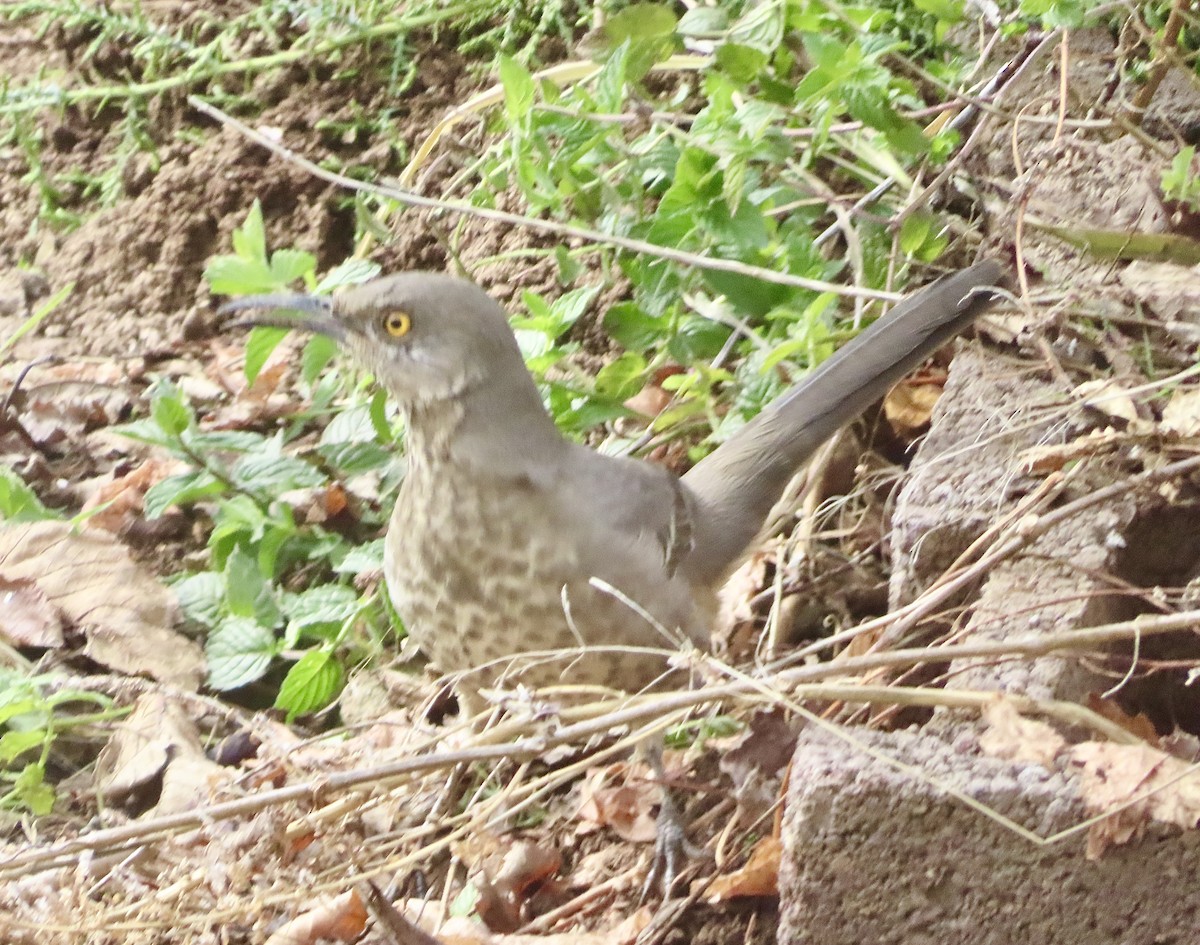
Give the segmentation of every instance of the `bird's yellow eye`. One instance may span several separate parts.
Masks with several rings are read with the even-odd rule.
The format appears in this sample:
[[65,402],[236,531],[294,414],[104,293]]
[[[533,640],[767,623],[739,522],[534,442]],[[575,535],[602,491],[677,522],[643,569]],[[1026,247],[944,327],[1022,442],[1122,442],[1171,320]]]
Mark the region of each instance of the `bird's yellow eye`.
[[403,337],[410,331],[412,322],[409,314],[398,310],[387,313],[384,317],[382,324],[387,334],[395,338]]

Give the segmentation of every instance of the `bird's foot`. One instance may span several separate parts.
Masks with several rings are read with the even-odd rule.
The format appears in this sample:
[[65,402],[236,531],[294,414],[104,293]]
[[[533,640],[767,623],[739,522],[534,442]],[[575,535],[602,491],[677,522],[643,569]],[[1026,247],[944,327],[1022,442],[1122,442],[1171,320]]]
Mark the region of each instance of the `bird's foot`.
[[664,899],[670,898],[673,888],[690,861],[702,855],[703,851],[688,841],[682,815],[674,801],[668,788],[664,786],[660,810],[657,820],[654,856],[641,892],[639,902],[645,902],[657,891],[661,891]]

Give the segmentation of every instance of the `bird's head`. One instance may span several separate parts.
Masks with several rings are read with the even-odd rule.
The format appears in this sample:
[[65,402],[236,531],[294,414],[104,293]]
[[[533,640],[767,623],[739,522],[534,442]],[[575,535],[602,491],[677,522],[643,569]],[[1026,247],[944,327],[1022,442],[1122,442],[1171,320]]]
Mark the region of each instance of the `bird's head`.
[[413,272],[381,278],[341,291],[330,297],[303,295],[270,295],[239,298],[222,307],[224,313],[255,311],[255,315],[240,318],[239,323],[300,329],[329,336],[371,372],[402,406],[449,400],[503,386],[514,375],[520,375],[531,388],[517,344],[503,309],[480,288],[468,281],[441,274]]

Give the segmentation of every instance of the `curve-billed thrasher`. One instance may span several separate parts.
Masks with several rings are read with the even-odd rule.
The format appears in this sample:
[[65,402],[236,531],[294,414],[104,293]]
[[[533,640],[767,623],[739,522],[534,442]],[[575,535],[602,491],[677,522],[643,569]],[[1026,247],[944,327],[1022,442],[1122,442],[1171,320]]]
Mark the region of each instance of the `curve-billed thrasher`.
[[416,644],[445,672],[462,674],[457,683],[469,693],[500,678],[540,685],[558,681],[581,682],[637,691],[670,672],[669,653],[679,637],[706,646],[718,588],[756,536],[791,477],[823,441],[976,317],[991,301],[985,289],[1000,278],[999,264],[986,260],[930,286],[896,306],[681,477],[643,461],[599,454],[562,436],[547,413],[502,308],[473,283],[439,274],[407,273],[376,280],[327,298],[300,296],[252,297],[231,302],[225,309],[293,310],[300,318],[269,314],[251,322],[304,329],[332,336],[374,374],[405,413],[408,467],[386,536],[385,575],[391,598]]

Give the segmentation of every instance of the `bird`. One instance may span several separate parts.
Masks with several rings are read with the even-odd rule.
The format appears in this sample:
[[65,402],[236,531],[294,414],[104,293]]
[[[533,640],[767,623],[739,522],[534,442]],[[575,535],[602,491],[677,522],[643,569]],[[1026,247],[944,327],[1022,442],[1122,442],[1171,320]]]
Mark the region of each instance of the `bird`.
[[347,288],[329,297],[303,294],[242,297],[222,307],[246,324],[286,327],[327,335],[374,376],[403,414],[407,467],[385,535],[384,581],[408,635],[438,669],[454,678],[461,705],[482,708],[486,690],[568,683],[630,692],[670,685],[681,669],[680,646],[707,649],[719,588],[753,544],[788,483],[826,439],[887,393],[894,384],[991,306],[1003,268],[986,258],[907,297],[786,391],[683,475],[633,457],[601,454],[563,435],[548,412],[502,307],[472,281],[435,272],[400,272]]

